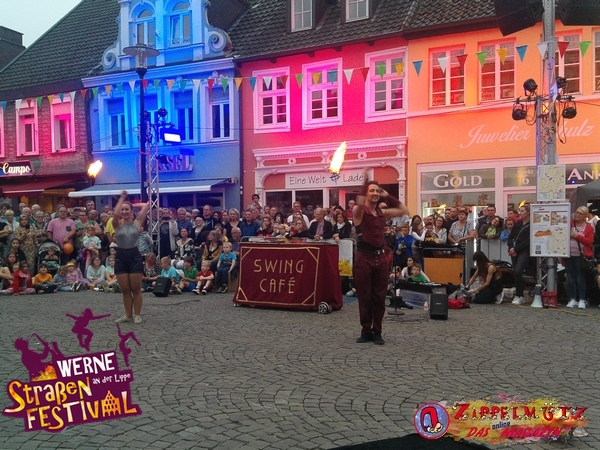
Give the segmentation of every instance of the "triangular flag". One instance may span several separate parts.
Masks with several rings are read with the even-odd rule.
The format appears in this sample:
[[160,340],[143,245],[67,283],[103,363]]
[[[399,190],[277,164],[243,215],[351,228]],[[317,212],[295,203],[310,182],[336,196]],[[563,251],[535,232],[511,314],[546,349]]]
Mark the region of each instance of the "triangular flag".
[[287,74],[279,77],[280,80],[283,87],[284,88],[286,87],[289,76]]
[[128,82],[129,85],[132,92],[134,92],[135,88],[135,80],[132,80]]
[[297,74],[295,76],[299,89],[300,88],[302,87],[303,74],[301,73]]
[[423,61],[421,60],[417,60],[419,61],[413,61],[413,65],[415,70],[417,74],[418,77],[420,74],[421,69]]
[[579,44],[582,57],[584,56],[588,49],[590,44],[591,44],[591,41],[580,41]]
[[400,62],[402,63],[396,63],[395,66],[396,73],[398,77],[402,76],[402,74],[404,70],[404,62]]
[[166,82],[167,82],[168,90],[171,91],[173,87],[175,80],[173,79],[167,79]]
[[332,83],[336,83],[337,81],[337,70],[335,69],[331,70],[330,69],[327,73],[327,78],[328,82]]
[[15,101],[15,109],[18,111],[20,108],[22,101],[22,99],[18,99],[16,100]]
[[94,87],[93,89],[92,87],[92,95],[93,97],[97,97],[98,93],[98,87]]
[[159,89],[160,83],[161,80],[159,79],[154,79],[153,82],[154,87],[157,91]]
[[353,73],[353,69],[344,69],[343,71],[348,84],[350,84]]
[[366,81],[368,76],[369,71],[369,67],[365,67],[358,69],[360,70],[363,77],[363,80]]
[[70,95],[70,99],[71,103],[74,103],[76,92],[77,91],[72,91],[68,94]]
[[64,93],[59,93],[58,95],[61,102],[61,104],[64,100]]
[[81,96],[84,100],[85,98],[87,93],[87,89],[83,89],[79,92],[81,93]]
[[197,92],[200,87],[201,83],[201,79],[192,79],[193,84],[195,92],[196,90]]
[[382,78],[383,78],[385,74],[386,68],[386,66],[384,65],[378,65],[377,68],[377,72],[381,79]]
[[184,91],[186,87],[187,83],[187,80],[182,78],[179,82],[179,89],[180,91]]
[[110,96],[110,95],[112,91],[112,85],[106,85],[105,88],[106,93]]
[[243,78],[241,77],[234,77],[234,81],[236,86],[236,90],[240,91],[239,90],[240,86],[243,80]]
[[476,53],[479,63],[483,68],[485,61],[487,55],[487,51],[481,51]]
[[508,48],[504,47],[502,47],[496,50],[496,51],[500,58],[501,65],[504,65],[508,52]]
[[52,94],[47,96],[48,98],[49,104],[52,105],[54,97],[54,95]]
[[6,109],[7,101],[1,101],[0,104],[0,108],[1,106],[2,110],[5,110]]
[[249,81],[251,86],[252,91],[254,92],[257,80],[257,78],[255,77],[249,77]]
[[563,58],[566,51],[569,45],[569,42],[567,41],[559,41],[557,43],[559,50],[560,57]]
[[443,56],[445,57],[442,57],[438,58],[438,63],[443,73],[445,74],[447,66],[448,58],[448,57]]
[[116,83],[114,87],[115,89],[115,93],[118,93],[123,92],[123,85],[118,83],[117,84]]
[[526,45],[520,45],[522,46],[517,46],[516,49],[518,53],[520,61],[523,62],[526,52],[528,46]]
[[33,99],[30,98],[26,99],[27,104],[30,109],[31,105],[32,100]]
[[548,45],[546,42],[541,42],[537,44],[537,45],[540,55],[544,58],[546,54]]
[[207,80],[209,91],[212,91],[213,86],[215,81],[214,78],[211,78],[207,79]]
[[221,77],[220,82],[221,80],[221,85],[223,89],[224,92],[228,91],[227,90],[229,80],[228,77]]
[[146,90],[147,90],[148,85],[149,81],[150,80],[144,79],[142,81],[143,85],[143,89]]
[[38,108],[41,108],[41,105],[43,97],[39,96],[41,97],[37,97],[37,102]]
[[270,90],[271,88],[272,76],[266,76],[262,78],[265,84],[266,90]]
[[465,63],[468,55],[467,54],[463,54],[461,55],[457,55],[456,57],[459,63],[459,67],[462,69],[464,69]]
[[312,80],[313,84],[319,84],[321,79],[321,75],[322,75],[321,71],[317,71],[312,73]]

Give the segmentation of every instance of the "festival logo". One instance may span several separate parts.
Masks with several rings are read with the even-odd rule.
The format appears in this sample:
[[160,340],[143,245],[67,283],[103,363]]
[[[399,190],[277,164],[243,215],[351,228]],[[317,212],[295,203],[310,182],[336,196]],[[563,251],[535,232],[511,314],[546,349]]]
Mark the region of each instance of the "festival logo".
[[437,439],[448,433],[456,439],[467,439],[495,444],[543,439],[557,439],[562,435],[584,436],[588,433],[582,428],[588,424],[585,415],[586,407],[569,405],[554,399],[536,399],[528,401],[521,401],[517,398],[509,398],[501,393],[497,402],[486,400],[463,401],[450,404],[446,402],[424,404],[416,411],[414,422],[417,433],[428,439]]
[[[58,432],[69,426],[122,418],[142,414],[139,406],[132,403],[130,389],[130,383],[134,380],[132,370],[119,370],[116,350],[73,356],[65,356],[59,348],[57,342],[47,342],[34,332],[28,339],[18,338],[15,342],[15,349],[21,353],[21,360],[29,375],[29,383],[14,379],[7,384],[7,392],[13,406],[4,408],[2,415],[23,418],[25,431],[44,431]],[[110,314],[95,316],[91,309],[87,308],[79,316],[65,314],[75,321],[72,330],[82,348],[89,352],[93,334],[89,327],[90,323],[110,316]],[[141,346],[133,332],[122,333],[119,324],[115,324],[119,342],[118,346],[126,366],[129,367],[129,355],[133,351],[126,346],[130,339]],[[30,345],[35,340],[44,347],[41,352],[33,350]]]

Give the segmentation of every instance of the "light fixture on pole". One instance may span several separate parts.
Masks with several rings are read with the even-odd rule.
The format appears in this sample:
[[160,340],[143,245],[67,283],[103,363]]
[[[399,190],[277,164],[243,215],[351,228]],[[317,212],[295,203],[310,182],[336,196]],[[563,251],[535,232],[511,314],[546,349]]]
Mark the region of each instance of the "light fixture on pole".
[[123,49],[124,54],[131,56],[135,56],[136,71],[140,80],[140,98],[139,102],[140,122],[139,136],[140,144],[140,189],[141,201],[144,203],[148,201],[148,191],[146,187],[147,178],[146,155],[146,134],[147,130],[146,123],[144,101],[144,85],[143,81],[144,77],[147,72],[147,59],[158,56],[159,52],[155,49],[144,44],[137,44]]

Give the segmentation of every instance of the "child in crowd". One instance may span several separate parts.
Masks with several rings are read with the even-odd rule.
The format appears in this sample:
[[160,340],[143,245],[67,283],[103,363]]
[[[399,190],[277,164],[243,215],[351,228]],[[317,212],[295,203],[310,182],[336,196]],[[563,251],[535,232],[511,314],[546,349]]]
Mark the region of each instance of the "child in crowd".
[[161,258],[161,265],[162,269],[161,273],[161,277],[166,277],[170,279],[172,283],[170,289],[171,293],[177,294],[181,294],[181,291],[179,287],[180,276],[176,269],[171,265],[173,260],[168,256],[164,256],[166,257]]
[[[407,266],[402,269],[401,276],[402,279],[407,280],[412,274],[412,269],[413,265],[417,264],[421,267],[419,263],[415,258],[416,257],[409,257],[406,262]],[[420,273],[426,278],[426,282],[430,282],[430,280],[426,274],[424,273],[422,269],[420,269]]]
[[120,288],[117,281],[117,278],[114,272],[115,260],[115,256],[108,256],[108,266],[105,267],[105,281],[101,284],[101,288],[106,292],[114,292],[118,293],[121,292]]
[[5,255],[8,255],[8,253],[13,253],[17,255],[17,258],[18,262],[22,261],[27,259],[25,254],[21,248],[20,247],[20,242],[18,239],[14,238],[13,237],[10,247],[7,247],[6,252],[5,250]]
[[48,266],[44,263],[40,263],[38,270],[38,274],[34,277],[32,283],[35,290],[38,294],[49,293],[55,293],[58,288],[53,282],[52,276],[48,270]]
[[56,247],[51,246],[47,248],[47,253],[43,259],[43,263],[47,266],[48,270],[56,270],[60,269],[59,258],[56,252]]
[[109,258],[112,256],[114,258],[116,257],[117,245],[115,242],[112,242],[109,247],[109,254],[106,259],[105,264],[106,267],[110,266],[109,265]]
[[34,294],[35,290],[32,283],[32,276],[29,270],[29,264],[26,260],[22,260],[19,264],[19,268],[13,274],[12,295],[16,296],[26,294]]
[[408,280],[413,282],[420,283],[426,283],[429,281],[428,278],[423,275],[421,269],[421,265],[418,263],[413,263],[412,267],[411,268],[411,276],[409,276]]
[[85,263],[86,274],[88,269],[92,263],[94,257],[99,256],[99,250],[101,246],[100,238],[95,235],[95,229],[93,225],[88,225],[85,229],[85,235],[82,240],[83,246],[82,254],[82,258]]
[[396,285],[398,281],[402,279],[401,273],[403,269],[399,266],[394,266],[394,267],[389,276],[388,286],[388,290],[394,290]]
[[201,264],[201,270],[198,274],[196,280],[197,284],[196,288],[191,292],[198,295],[201,291],[202,295],[206,295],[208,291],[212,289],[212,285],[214,281],[214,275],[210,268],[210,261],[204,259]]
[[60,266],[55,275],[53,279],[53,283],[57,286],[58,291],[71,291],[71,285],[67,281],[66,275],[68,271],[66,266]]
[[153,289],[153,284],[160,275],[161,267],[157,263],[157,258],[155,253],[151,252],[145,256],[144,274],[142,280],[142,292],[151,292]]
[[408,223],[403,223],[400,227],[400,234],[397,238],[395,244],[394,261],[394,265],[398,265],[403,268],[407,266],[407,261],[412,258],[412,248],[414,240],[413,236],[411,235]]
[[195,266],[194,259],[189,256],[183,258],[183,275],[180,282],[179,287],[182,292],[186,292],[193,291],[196,287],[196,279],[198,275],[198,270]]
[[219,286],[217,293],[225,293],[228,287],[229,275],[233,270],[236,264],[236,255],[232,251],[232,244],[229,242],[225,242],[223,245],[223,251],[220,256],[217,266],[216,285]]
[[66,278],[67,278],[67,282],[71,287],[71,291],[76,292],[82,289],[88,289],[90,283],[87,279],[82,276],[81,270],[77,266],[77,262],[74,260],[70,260],[66,265],[67,269],[67,273]]
[[101,284],[105,282],[105,266],[101,264],[101,259],[99,255],[93,256],[92,264],[87,267],[86,274],[87,279],[90,281],[90,288],[96,288],[98,291]]

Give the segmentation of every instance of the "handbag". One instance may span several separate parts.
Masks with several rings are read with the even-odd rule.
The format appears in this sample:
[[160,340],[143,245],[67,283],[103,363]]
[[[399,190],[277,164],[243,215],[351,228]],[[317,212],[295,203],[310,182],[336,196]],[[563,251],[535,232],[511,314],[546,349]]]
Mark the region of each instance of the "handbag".
[[582,272],[586,275],[594,276],[598,273],[596,261],[592,258],[585,256],[582,250],[581,245],[579,241],[577,241],[580,253],[581,259],[581,264]]

